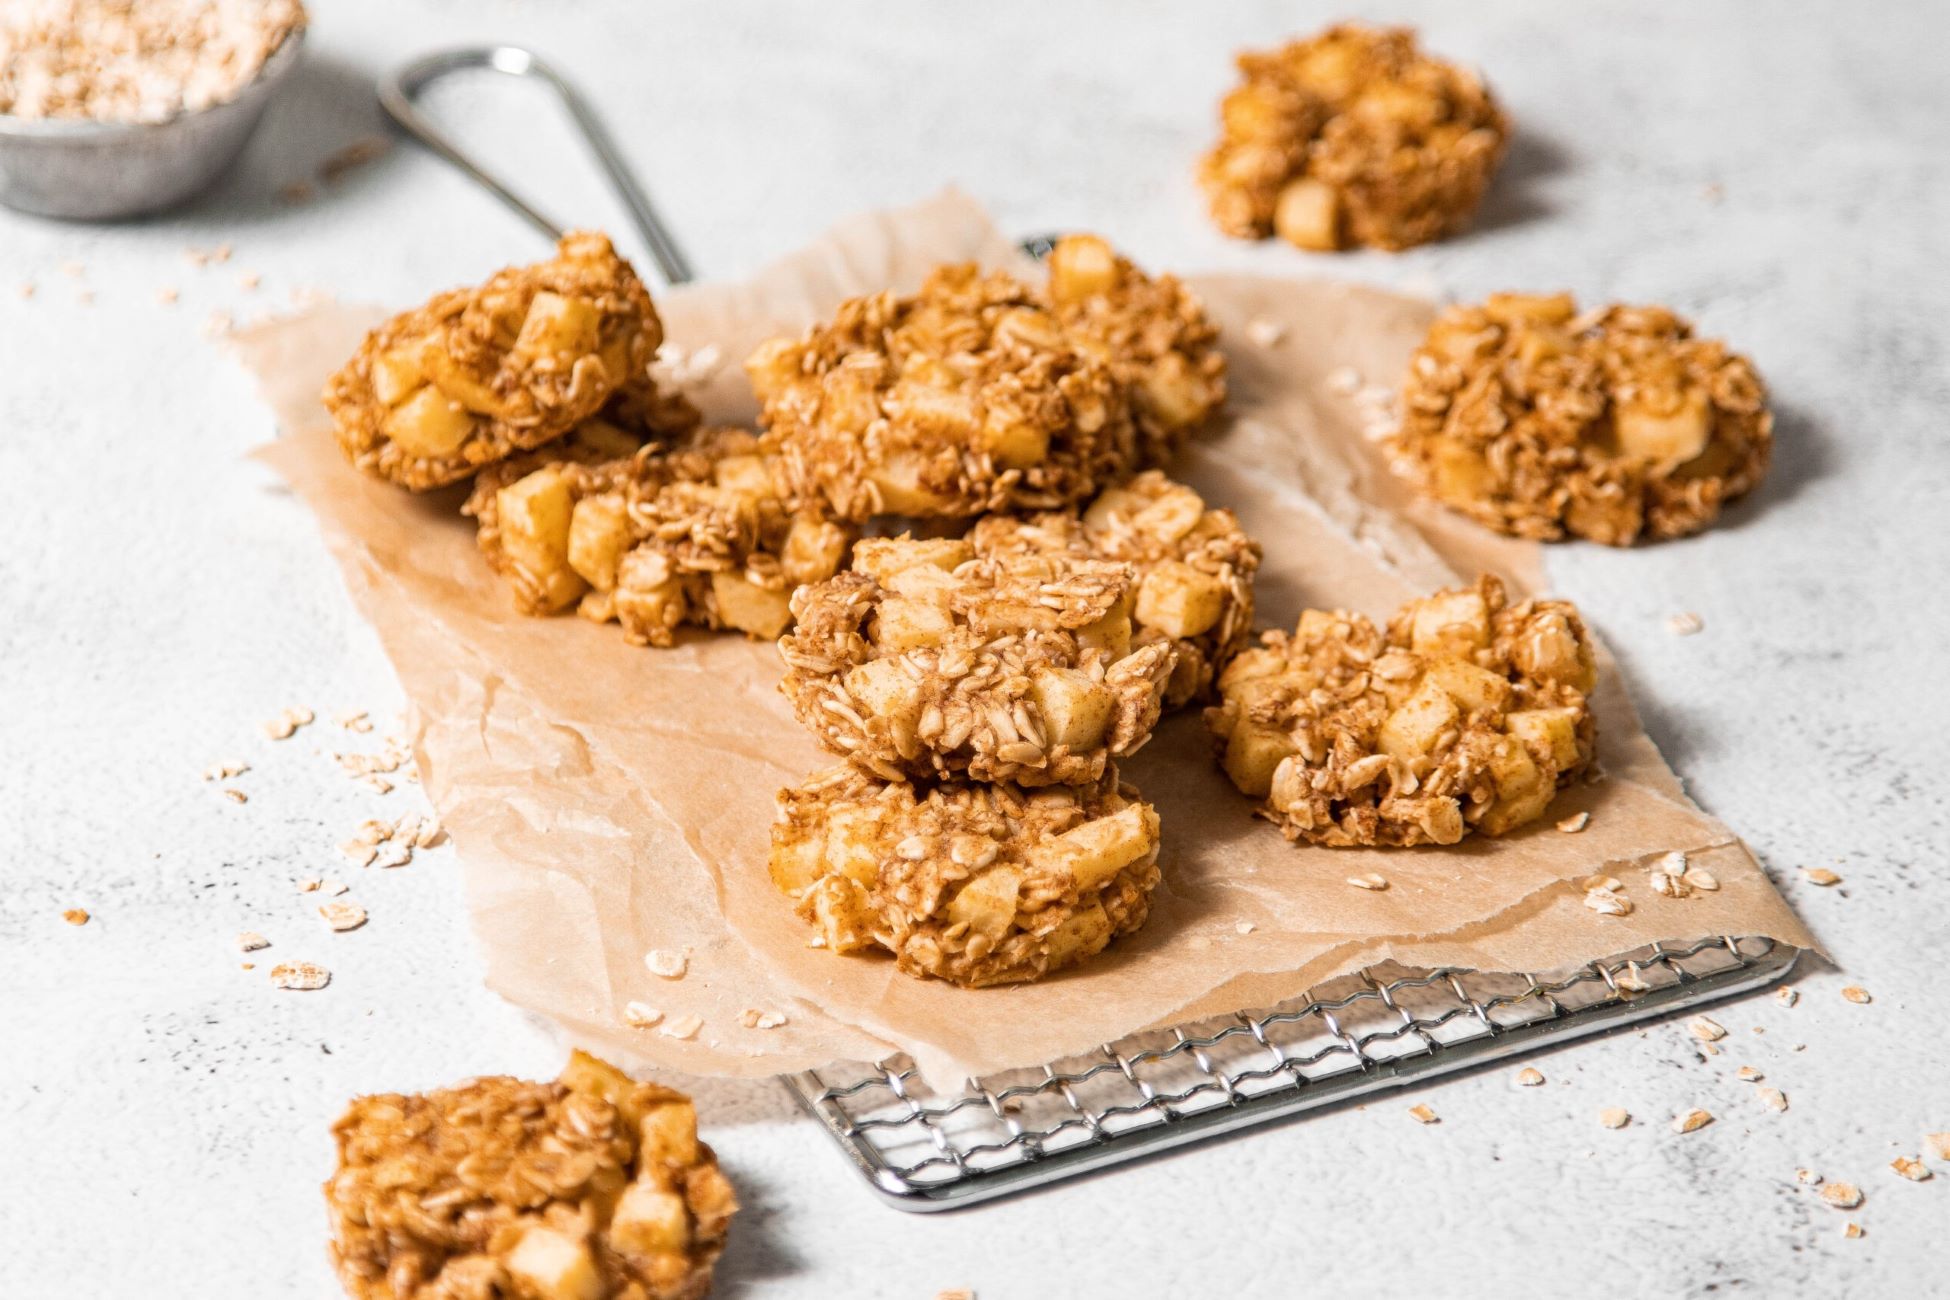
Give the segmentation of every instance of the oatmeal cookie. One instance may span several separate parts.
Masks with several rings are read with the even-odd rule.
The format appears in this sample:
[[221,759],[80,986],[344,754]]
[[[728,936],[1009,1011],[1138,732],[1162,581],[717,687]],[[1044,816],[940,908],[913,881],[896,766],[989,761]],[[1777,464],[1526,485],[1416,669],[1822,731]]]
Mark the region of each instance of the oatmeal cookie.
[[508,579],[522,612],[549,615],[573,605],[594,621],[618,621],[632,642],[669,647],[679,625],[731,628],[768,640],[778,638],[790,621],[789,596],[797,585],[832,577],[845,559],[853,531],[843,524],[787,509],[773,459],[760,454],[757,435],[735,429],[706,427],[669,444],[653,444],[619,455],[608,437],[592,441],[592,427],[586,423],[570,439],[488,468],[479,475],[464,511],[477,519],[479,543],[491,567]]
[[1036,292],[1003,272],[984,274],[971,264],[938,268],[913,297],[884,293],[844,302],[832,320],[795,339],[776,339],[757,350],[745,366],[762,405],[768,447],[778,455],[797,499],[858,523],[883,513],[919,517],[968,517],[999,509],[1048,509],[1076,503],[1135,468],[1138,444],[1128,394],[1107,363],[1080,345]]
[[1068,554],[1129,564],[1137,570],[1138,584],[1132,605],[1133,645],[1166,642],[1176,649],[1176,666],[1165,690],[1164,705],[1175,709],[1208,694],[1218,672],[1249,639],[1253,620],[1253,579],[1261,560],[1260,546],[1244,534],[1231,510],[1209,509],[1195,491],[1153,470],[1100,494],[1082,513],[1049,512],[1024,518],[996,515],[980,520],[968,537],[977,555]]
[[1202,160],[1199,178],[1216,224],[1234,237],[1263,238],[1274,233],[1303,248],[1329,251],[1354,245],[1398,250],[1440,238],[1460,227],[1474,212],[1504,151],[1509,124],[1488,90],[1473,73],[1420,52],[1413,30],[1344,24],[1271,52],[1243,52],[1236,61],[1245,80],[1222,101],[1223,140]]
[[1060,553],[978,557],[968,540],[865,539],[855,547],[852,570],[793,594],[794,630],[779,643],[787,669],[782,685],[798,717],[828,749],[887,779],[951,777],[1032,785],[1082,784],[1102,779],[1111,759],[1131,755],[1150,738],[1176,658],[1170,643],[1133,646],[1132,609],[1139,582],[1132,566]]
[[602,234],[577,231],[563,238],[552,261],[501,271],[480,287],[442,293],[420,308],[398,315],[368,335],[355,355],[329,382],[324,394],[341,448],[356,466],[416,491],[460,481],[484,465],[561,438],[620,394],[627,409],[662,424],[688,407],[648,390],[647,368],[662,339],[662,327],[643,284]]
[[1328,846],[1454,844],[1471,831],[1496,836],[1541,817],[1559,788],[1586,770],[1595,753],[1596,726],[1586,700],[1596,680],[1592,647],[1576,609],[1566,602],[1533,599],[1509,606],[1501,582],[1485,575],[1472,587],[1445,591],[1409,604],[1381,631],[1363,615],[1307,611],[1294,634],[1272,631],[1233,660],[1219,680],[1223,704],[1206,712],[1225,772],[1288,837]]
[[1173,275],[1147,276],[1099,237],[1080,235],[1061,238],[1048,256],[1048,294],[1059,322],[1128,389],[1144,464],[1166,466],[1188,437],[1197,432],[1225,402],[1227,362],[1217,347],[1218,331],[1195,296]]
[[1500,294],[1479,305],[1445,310],[1411,361],[1403,393],[1402,423],[1388,445],[1397,469],[1436,499],[1499,531],[1542,541],[1577,536],[1612,545],[1691,534],[1710,524],[1725,503],[1751,490],[1764,474],[1771,451],[1772,423],[1764,387],[1752,364],[1719,341],[1695,339],[1690,324],[1663,307],[1612,306],[1579,315],[1571,295],[1539,296]]
[[1026,789],[1010,784],[883,782],[851,766],[839,766],[781,793],[770,858],[770,875],[817,931],[816,943],[840,954],[878,948],[894,953],[901,971],[975,987],[1033,980],[1094,955],[1144,922],[1158,877],[1159,822],[1156,812],[1110,770],[1093,784]]
[[695,1300],[706,1295],[738,1201],[711,1148],[698,1140],[694,1107],[682,1093],[631,1078],[595,1058],[577,1051],[558,1082],[541,1084],[497,1076],[423,1094],[386,1094],[357,1098],[334,1126],[339,1168],[324,1189],[334,1229],[331,1253],[342,1284],[355,1300]]

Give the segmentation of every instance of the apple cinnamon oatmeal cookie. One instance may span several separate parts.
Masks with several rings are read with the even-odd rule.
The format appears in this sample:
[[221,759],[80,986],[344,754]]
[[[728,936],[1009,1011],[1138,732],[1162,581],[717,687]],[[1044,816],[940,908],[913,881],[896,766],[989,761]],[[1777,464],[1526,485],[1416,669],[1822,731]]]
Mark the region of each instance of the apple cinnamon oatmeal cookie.
[[1245,535],[1230,510],[1209,508],[1194,490],[1152,470],[1100,494],[1082,513],[1050,512],[1022,518],[998,515],[982,518],[968,536],[977,555],[1068,554],[1129,564],[1137,570],[1138,583],[1132,606],[1133,645],[1167,642],[1176,650],[1176,664],[1163,695],[1166,708],[1177,708],[1208,693],[1220,668],[1249,640],[1253,618],[1253,580],[1261,559],[1260,546]]
[[984,274],[971,264],[938,268],[913,297],[883,293],[842,303],[834,319],[795,339],[776,339],[758,349],[745,365],[762,406],[768,447],[779,456],[796,499],[857,523],[885,513],[921,517],[966,517],[998,509],[1046,509],[1078,502],[1134,468],[1137,444],[1127,394],[1107,364],[1079,345],[1036,293],[1004,272]]
[[554,1084],[493,1077],[421,1095],[386,1094],[357,1098],[334,1126],[339,1168],[324,1189],[333,1224],[332,1257],[343,1285],[355,1300],[693,1300],[706,1295],[738,1201],[711,1148],[698,1140],[694,1107],[682,1093],[633,1079],[579,1050]]
[[642,282],[601,233],[575,232],[563,237],[552,261],[500,271],[480,287],[440,293],[424,306],[395,317],[368,335],[353,358],[329,381],[324,394],[341,447],[356,466],[417,491],[452,483],[515,452],[557,440],[622,393],[627,407],[657,425],[695,423],[683,401],[648,392],[647,368],[662,340],[662,327]]
[[1103,778],[1111,760],[1132,754],[1150,738],[1176,658],[1170,643],[1133,646],[1132,609],[1138,583],[1132,566],[1059,553],[978,557],[968,540],[903,540],[865,539],[855,547],[851,571],[798,590],[792,597],[793,631],[779,642],[787,670],[782,685],[798,717],[828,749],[887,779],[951,777],[1032,785],[1083,784]]
[[976,987],[1033,980],[1088,958],[1142,925],[1158,882],[1159,817],[1109,770],[1093,784],[1026,789],[1009,784],[883,782],[851,766],[839,766],[781,793],[770,858],[770,875],[817,931],[815,943],[841,955],[876,948],[894,953],[900,971]]
[[1236,61],[1245,80],[1222,101],[1223,140],[1202,161],[1199,177],[1216,224],[1230,236],[1259,239],[1275,233],[1302,248],[1329,251],[1353,245],[1398,250],[1440,238],[1463,225],[1475,210],[1505,149],[1508,121],[1483,83],[1468,71],[1420,52],[1413,29],[1342,24],[1270,52],[1243,52]]
[[1217,346],[1218,329],[1206,316],[1202,304],[1174,275],[1147,276],[1099,237],[1079,234],[1059,240],[1048,257],[1048,292],[1059,322],[1128,389],[1145,465],[1167,465],[1189,436],[1198,431],[1226,400],[1226,361]]
[[1499,531],[1542,541],[1573,535],[1612,545],[1691,534],[1713,522],[1723,504],[1755,488],[1769,463],[1773,428],[1763,383],[1748,360],[1717,340],[1696,339],[1690,324],[1663,307],[1610,306],[1579,315],[1571,295],[1538,296],[1499,294],[1477,306],[1448,308],[1412,358],[1403,392],[1402,424],[1388,445],[1397,469],[1436,499]]
[[1273,630],[1232,661],[1219,680],[1224,704],[1206,712],[1226,773],[1288,837],[1328,846],[1454,844],[1471,831],[1496,836],[1541,817],[1559,788],[1586,770],[1595,753],[1595,723],[1586,701],[1596,679],[1592,647],[1576,608],[1563,601],[1532,599],[1509,606],[1501,582],[1485,575],[1472,587],[1446,591],[1408,604],[1381,630],[1361,614],[1306,611],[1293,635]]
[[735,629],[767,640],[778,638],[790,621],[789,597],[796,586],[835,575],[853,538],[848,526],[786,508],[774,461],[759,452],[757,436],[739,429],[709,428],[618,456],[602,424],[585,424],[568,440],[494,466],[480,473],[464,510],[477,519],[479,543],[491,567],[508,579],[523,613],[550,614],[576,604],[580,613],[597,621],[616,620],[636,643],[668,647],[680,625]]

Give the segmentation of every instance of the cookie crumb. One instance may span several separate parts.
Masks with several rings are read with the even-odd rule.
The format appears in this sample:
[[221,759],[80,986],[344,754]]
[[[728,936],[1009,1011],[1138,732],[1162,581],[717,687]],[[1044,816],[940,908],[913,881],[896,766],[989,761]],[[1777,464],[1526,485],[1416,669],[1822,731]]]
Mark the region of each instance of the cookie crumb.
[[1545,1076],[1539,1071],[1534,1068],[1525,1068],[1515,1076],[1515,1081],[1518,1086],[1527,1087],[1534,1087],[1542,1085],[1545,1081]]
[[64,921],[73,926],[84,926],[90,921],[91,915],[86,909],[76,908],[70,908],[63,911],[62,916]]
[[1789,1107],[1788,1100],[1784,1092],[1779,1089],[1771,1087],[1759,1088],[1757,1094],[1764,1105],[1775,1112],[1785,1112]]
[[1761,1080],[1764,1076],[1762,1072],[1753,1067],[1743,1065],[1736,1071],[1736,1076],[1740,1081],[1753,1082]]
[[1932,1154],[1939,1160],[1950,1161],[1950,1132],[1935,1132],[1926,1135],[1925,1141]]
[[1775,1000],[1784,1007],[1792,1007],[1799,1001],[1799,995],[1797,990],[1783,987],[1777,990],[1775,996]]
[[1851,985],[1844,987],[1841,991],[1841,996],[1848,1002],[1860,1005],[1872,1003],[1872,995],[1862,986]]
[[1600,1111],[1598,1117],[1600,1124],[1609,1129],[1622,1129],[1630,1123],[1631,1117],[1627,1110],[1620,1108],[1607,1108]]
[[1908,1180],[1919,1182],[1933,1178],[1933,1173],[1919,1158],[1902,1156],[1892,1161],[1890,1167],[1896,1174]]
[[1667,621],[1667,628],[1673,635],[1682,637],[1694,635],[1702,631],[1704,626],[1703,619],[1696,613],[1687,611],[1674,614]]
[[270,946],[270,941],[264,936],[256,932],[247,930],[239,933],[237,937],[237,946],[241,952],[249,952],[259,950]]
[[1408,1114],[1419,1123],[1426,1125],[1432,1125],[1440,1122],[1439,1116],[1427,1104],[1419,1104],[1408,1109]]
[[1716,1022],[1706,1016],[1695,1016],[1687,1025],[1688,1030],[1695,1038],[1709,1042],[1715,1042],[1725,1038],[1728,1032]]
[[226,786],[221,793],[232,802],[240,805],[248,803],[248,796],[240,790]]
[[1842,879],[1838,874],[1826,868],[1802,868],[1802,874],[1807,882],[1818,886],[1827,887],[1840,883]]
[[1846,1182],[1825,1183],[1819,1190],[1820,1198],[1829,1206],[1840,1209],[1852,1209],[1861,1205],[1864,1198],[1862,1192],[1853,1184]]
[[683,953],[657,949],[652,949],[644,955],[644,963],[650,973],[664,979],[682,979],[687,971],[687,958]]
[[363,907],[352,903],[335,902],[326,904],[318,908],[319,914],[332,931],[344,932],[358,929],[368,921],[368,914]]
[[1859,1239],[1865,1235],[1865,1230],[1852,1220],[1844,1224],[1843,1234],[1846,1239]]
[[1714,1122],[1714,1116],[1709,1112],[1699,1109],[1693,1109],[1674,1119],[1672,1123],[1673,1131],[1681,1134],[1692,1133],[1709,1125]]
[[309,991],[322,989],[332,980],[329,970],[314,963],[302,962],[279,963],[271,969],[270,978],[274,987],[282,990]]

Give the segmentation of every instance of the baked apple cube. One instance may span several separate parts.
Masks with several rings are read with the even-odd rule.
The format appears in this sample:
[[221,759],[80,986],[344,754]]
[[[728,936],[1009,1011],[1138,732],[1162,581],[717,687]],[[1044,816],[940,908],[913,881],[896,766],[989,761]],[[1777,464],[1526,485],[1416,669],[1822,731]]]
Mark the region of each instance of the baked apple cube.
[[1020,870],[1004,867],[994,867],[967,883],[947,906],[946,916],[951,924],[966,924],[971,930],[984,934],[992,941],[998,941],[1013,927],[1016,918],[1022,877]]
[[618,564],[633,543],[625,502],[620,494],[604,494],[584,498],[576,502],[572,511],[567,552],[568,564],[592,587],[605,593],[616,587]]
[[1076,752],[1090,751],[1101,744],[1116,706],[1116,698],[1112,691],[1085,672],[1052,666],[1037,668],[1031,676],[1030,694],[1041,714],[1049,744],[1065,746]]
[[1219,578],[1180,561],[1168,560],[1160,563],[1144,576],[1137,593],[1135,611],[1138,622],[1173,638],[1190,638],[1199,636],[1216,624],[1225,608],[1226,588]]
[[764,640],[776,640],[792,621],[788,591],[760,586],[738,573],[720,570],[711,574],[711,587],[718,618],[726,626]]
[[431,457],[450,454],[462,445],[474,427],[475,417],[468,409],[431,384],[418,389],[387,413],[382,422],[385,437],[411,455]]
[[569,566],[569,546],[574,499],[567,476],[561,466],[550,466],[532,473],[500,490],[496,498],[503,547],[512,564],[534,589],[543,608],[555,611],[567,607],[587,589],[583,578]]
[[562,1232],[536,1225],[528,1229],[506,1259],[508,1274],[535,1300],[605,1300],[608,1292],[594,1257],[583,1242]]
[[1439,685],[1431,682],[1422,686],[1402,705],[1388,715],[1376,736],[1379,751],[1401,761],[1413,771],[1426,771],[1444,733],[1455,730],[1460,722],[1460,716],[1455,703]]
[[[547,359],[558,361],[597,350],[603,314],[593,301],[544,291],[533,296],[512,350],[514,355],[532,361]],[[611,376],[619,384],[625,376]]]
[[640,1180],[626,1188],[617,1203],[609,1234],[611,1242],[618,1250],[644,1255],[684,1252],[690,1242],[690,1218],[683,1194]]

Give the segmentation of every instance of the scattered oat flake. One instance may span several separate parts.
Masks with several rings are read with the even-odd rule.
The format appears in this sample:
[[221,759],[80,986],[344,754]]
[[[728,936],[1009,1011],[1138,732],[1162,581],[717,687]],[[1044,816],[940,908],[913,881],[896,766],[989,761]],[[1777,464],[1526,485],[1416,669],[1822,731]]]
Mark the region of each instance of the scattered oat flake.
[[1826,887],[1835,885],[1841,882],[1842,878],[1836,873],[1826,868],[1803,868],[1804,878],[1811,884]]
[[205,320],[202,331],[206,338],[219,338],[228,334],[233,326],[233,320],[229,313],[218,311],[210,314]]
[[657,1031],[662,1035],[673,1039],[684,1040],[693,1039],[702,1027],[702,1019],[695,1015],[685,1015],[665,1023]]
[[1714,1122],[1714,1116],[1709,1112],[1699,1109],[1693,1109],[1674,1119],[1672,1123],[1673,1132],[1684,1134],[1694,1132]]
[[1688,1022],[1688,1029],[1694,1037],[1704,1041],[1717,1041],[1726,1037],[1727,1031],[1716,1022],[1706,1016],[1697,1016]]
[[347,173],[384,155],[392,147],[385,137],[373,135],[360,138],[337,150],[326,158],[320,168],[320,176],[328,184],[337,182]]
[[1345,883],[1362,889],[1372,891],[1380,891],[1388,888],[1388,881],[1378,873],[1370,873],[1348,877]]
[[79,908],[71,908],[63,911],[62,916],[64,921],[73,926],[87,925],[92,916],[87,910]]
[[1859,1239],[1865,1235],[1865,1230],[1852,1220],[1844,1224],[1843,1234],[1846,1239]]
[[786,1023],[786,1017],[781,1013],[753,1008],[749,1008],[740,1013],[740,1022],[744,1027],[763,1030],[776,1028]]
[[1627,1110],[1620,1108],[1608,1108],[1600,1111],[1598,1117],[1601,1124],[1608,1129],[1621,1129],[1630,1123],[1631,1116]]
[[246,773],[250,770],[247,764],[226,762],[212,765],[204,771],[202,779],[206,781],[213,781],[227,779]]
[[1672,851],[1662,855],[1652,866],[1652,871],[1672,876],[1684,877],[1688,869],[1688,860],[1685,853],[1678,851]]
[[1926,1135],[1925,1141],[1932,1154],[1939,1160],[1950,1161],[1950,1132],[1934,1132]]
[[1245,331],[1250,341],[1259,347],[1270,348],[1280,343],[1287,333],[1286,327],[1278,322],[1263,318],[1253,318],[1246,324]]
[[342,882],[329,878],[320,881],[319,892],[329,896],[338,896],[349,892],[349,886]]
[[20,296],[24,299],[32,299],[35,295],[37,291],[37,286],[32,282],[24,282],[19,287]]
[[344,729],[358,733],[365,733],[370,731],[372,726],[367,712],[363,711],[342,713],[336,721]]
[[298,891],[302,893],[316,892],[320,886],[321,882],[315,878],[300,880],[297,884]]
[[178,289],[171,287],[165,287],[157,292],[157,300],[160,305],[175,305],[179,300],[180,295]]
[[652,1027],[663,1019],[663,1013],[659,1010],[639,1001],[632,1000],[626,1003],[624,1011],[626,1023],[633,1027],[642,1028]]
[[368,921],[367,910],[355,903],[334,902],[325,904],[318,909],[320,916],[334,932],[344,932],[358,929]]
[[1821,1176],[1813,1170],[1806,1168],[1797,1168],[1795,1175],[1796,1181],[1804,1185],[1813,1185],[1822,1182]]
[[1325,379],[1325,384],[1329,391],[1337,395],[1345,397],[1352,396],[1362,389],[1362,377],[1352,366],[1340,366],[1329,372]]
[[1775,995],[1775,1001],[1786,1007],[1792,1007],[1799,1001],[1799,995],[1797,990],[1790,988],[1780,988]]
[[298,707],[284,710],[278,717],[263,724],[263,729],[270,738],[280,740],[290,738],[298,728],[310,724],[314,719],[315,714],[309,709]]
[[360,783],[377,793],[382,795],[390,793],[394,787],[391,782],[380,776],[375,775],[361,778]]
[[1742,1081],[1753,1082],[1761,1080],[1764,1076],[1762,1072],[1753,1067],[1743,1065],[1736,1071],[1736,1077]]
[[1651,985],[1646,982],[1636,963],[1628,963],[1626,969],[1614,976],[1613,981],[1616,988],[1623,992],[1630,994],[1642,993],[1650,991]]
[[1704,621],[1696,612],[1680,612],[1669,617],[1666,624],[1669,631],[1676,636],[1692,636],[1703,630]]
[[1540,1086],[1546,1081],[1542,1073],[1534,1068],[1527,1068],[1516,1074],[1515,1081],[1519,1086],[1532,1087]]
[[976,1294],[972,1289],[964,1288],[948,1288],[939,1291],[934,1300],[976,1300]]
[[1425,1125],[1440,1123],[1439,1116],[1427,1104],[1419,1104],[1408,1109],[1408,1114],[1418,1122]]
[[1844,999],[1855,1004],[1869,1004],[1872,1000],[1872,996],[1866,989],[1860,986],[1851,985],[1843,988],[1840,993]]
[[248,291],[257,289],[261,283],[262,278],[260,273],[252,271],[240,274],[237,278],[237,282],[240,288]]
[[1770,1087],[1765,1087],[1757,1090],[1757,1094],[1764,1105],[1775,1112],[1785,1112],[1789,1107],[1788,1099],[1785,1093],[1779,1089]]
[[1818,1192],[1823,1201],[1834,1208],[1843,1209],[1852,1209],[1861,1205],[1864,1199],[1863,1194],[1854,1184],[1846,1182],[1831,1182],[1823,1185]]
[[247,930],[239,933],[236,941],[240,952],[249,952],[259,950],[270,946],[270,941],[264,936],[259,933]]
[[1556,822],[1556,829],[1563,833],[1572,834],[1580,832],[1588,826],[1591,815],[1587,812],[1580,812]]
[[1682,879],[1684,883],[1694,889],[1705,892],[1717,892],[1720,887],[1717,877],[1702,868],[1692,867],[1687,870]]
[[1593,889],[1587,891],[1584,897],[1584,906],[1602,915],[1613,916],[1621,916],[1629,914],[1633,909],[1631,901],[1621,895],[1602,889]]
[[1650,876],[1653,891],[1660,896],[1678,898],[1688,897],[1692,891],[1683,877],[1656,872]]
[[357,866],[363,867],[369,865],[378,853],[377,845],[361,840],[355,839],[340,844],[340,851]]
[[410,864],[413,858],[413,847],[403,841],[393,840],[377,851],[373,864],[383,869],[394,869]]
[[1239,921],[1235,928],[1237,933],[1243,936],[1253,933],[1257,926],[1252,921]]
[[652,974],[664,979],[680,979],[686,974],[688,962],[684,953],[666,950],[654,949],[644,954],[644,964]]
[[222,790],[224,797],[237,804],[244,804],[248,802],[248,796],[240,790],[233,788],[227,787]]
[[1933,1176],[1932,1172],[1919,1158],[1903,1156],[1892,1161],[1890,1167],[1896,1174],[1908,1180],[1919,1182],[1929,1180]]
[[329,984],[331,977],[329,970],[312,962],[291,962],[275,964],[270,973],[270,978],[274,987],[285,990],[308,991],[320,989]]

